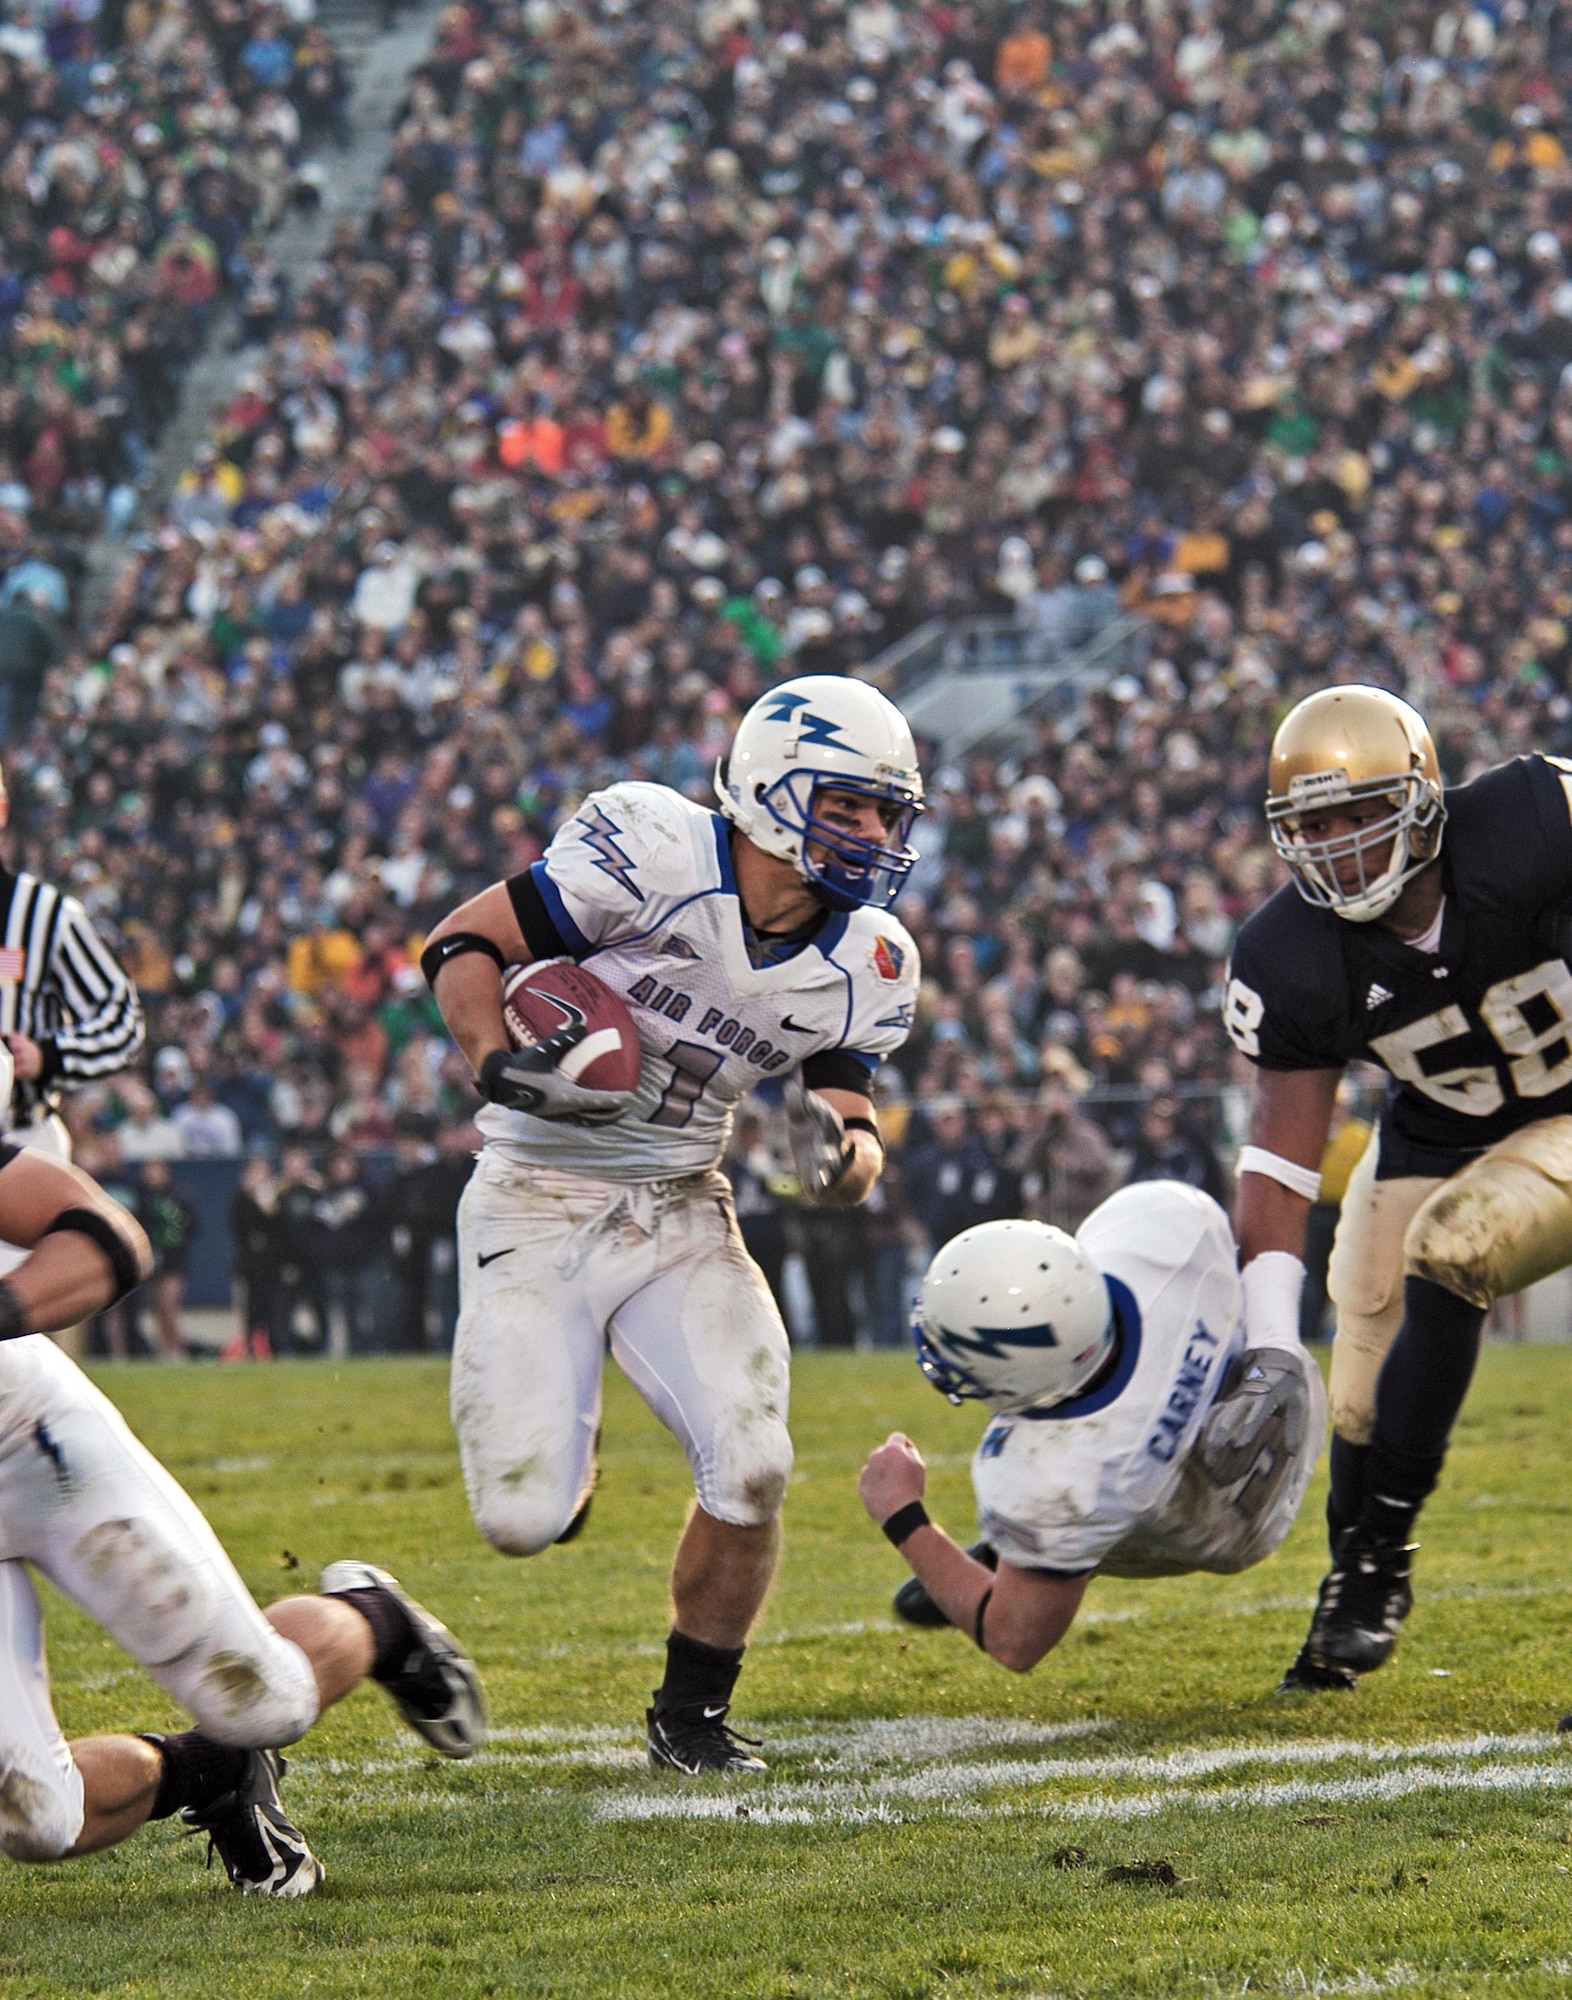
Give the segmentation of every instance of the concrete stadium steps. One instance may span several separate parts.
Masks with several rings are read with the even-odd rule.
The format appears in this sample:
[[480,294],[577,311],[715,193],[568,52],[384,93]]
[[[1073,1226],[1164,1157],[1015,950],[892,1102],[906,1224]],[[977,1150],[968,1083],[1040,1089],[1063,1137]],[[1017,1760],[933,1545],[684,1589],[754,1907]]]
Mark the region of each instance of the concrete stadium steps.
[[[269,241],[296,286],[327,246],[337,222],[368,210],[390,149],[391,128],[407,93],[409,78],[428,51],[443,0],[422,0],[401,10],[392,29],[383,30],[381,0],[322,0],[318,18],[334,39],[352,82],[350,109],[352,143],[346,152],[325,143],[307,156],[323,170],[321,205],[307,212],[291,210]],[[210,428],[215,414],[232,399],[238,377],[257,360],[257,348],[234,349],[235,317],[227,308],[214,319],[206,348],[184,377],[179,407],[154,452],[152,474],[134,525],[145,528],[155,517]],[[123,540],[100,534],[85,552],[87,572],[77,609],[78,628],[89,634],[127,554]]]

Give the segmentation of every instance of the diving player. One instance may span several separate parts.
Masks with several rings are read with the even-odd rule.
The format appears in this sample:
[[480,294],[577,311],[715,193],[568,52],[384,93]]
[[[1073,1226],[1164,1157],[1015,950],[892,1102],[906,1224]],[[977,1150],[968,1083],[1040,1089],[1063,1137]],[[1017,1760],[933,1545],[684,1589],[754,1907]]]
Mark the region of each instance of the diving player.
[[953,1400],[984,1399],[996,1409],[972,1462],[983,1541],[964,1551],[928,1519],[922,1504],[926,1468],[913,1442],[897,1432],[869,1456],[858,1482],[863,1504],[916,1572],[897,1594],[894,1607],[909,1623],[958,1626],[1004,1666],[1026,1672],[1068,1631],[1093,1575],[1158,1576],[1197,1570],[1231,1573],[1259,1563],[1284,1538],[1306,1489],[1326,1427],[1320,1375],[1288,1322],[1263,1342],[1247,1331],[1235,1247],[1225,1214],[1209,1196],[1174,1181],[1127,1186],[1096,1208],[1074,1238],[1040,1221],[997,1221],[967,1229],[937,1252],[925,1277],[913,1324],[921,1368]]
[[1378,1130],[1353,1175],[1342,1205],[1328,1274],[1337,1320],[1329,1386],[1333,1432],[1328,1520],[1332,1559],[1306,1641],[1282,1690],[1347,1687],[1388,1659],[1411,1602],[1412,1525],[1439,1475],[1451,1427],[1469,1387],[1486,1307],[1572,1261],[1572,766],[1558,757],[1521,756],[1444,795],[1434,745],[1420,715],[1381,688],[1343,685],[1307,697],[1286,716],[1273,741],[1266,811],[1274,844],[1294,877],[1243,925],[1235,944],[1223,1016],[1233,1042],[1258,1068],[1251,1140],[1239,1159],[1238,1229],[1252,1334],[1297,1315],[1305,1227],[1343,1065],[1357,1058],[1382,1065],[1391,1078]]
[[[809,1196],[848,1206],[866,1198],[884,1162],[870,1092],[876,1064],[908,1036],[920,974],[913,941],[887,911],[916,856],[908,838],[922,795],[912,736],[899,712],[869,685],[821,675],[783,683],[749,708],[717,773],[718,814],[653,783],[620,783],[589,797],[557,831],[542,862],[475,897],[434,928],[422,967],[488,1102],[477,1119],[487,1141],[459,1212],[461,1303],[452,1370],[452,1408],[471,1507],[483,1535],[502,1552],[528,1556],[578,1530],[591,1496],[606,1347],[688,1455],[698,1496],[675,1555],[666,1673],[646,1718],[652,1761],[690,1774],[763,1769],[725,1724],[744,1648],[778,1561],[778,1516],[790,1469],[787,1335],[762,1275],[743,1247],[721,1163],[734,1105],[763,1080],[785,1079],[794,1158]],[[505,968],[566,954],[584,963],[628,1002],[643,1045],[642,1079],[631,1098],[581,1089],[554,1067],[567,1046],[510,1053],[500,1003]]]
[[[323,1868],[280,1806],[276,1746],[291,1743],[367,1675],[381,1681],[410,1725],[448,1757],[469,1757],[484,1738],[484,1705],[474,1668],[451,1635],[380,1570],[353,1560],[329,1565],[319,1595],[290,1597],[260,1612],[195,1504],[133,1436],[115,1409],[46,1335],[108,1305],[145,1278],[151,1255],[138,1223],[84,1174],[35,1150],[0,1142],[0,1237],[26,1251],[0,1283],[0,1851],[20,1861],[50,1861],[114,1846],[149,1819],[179,1814],[188,1828],[207,1832],[233,1883],[244,1891],[288,1898],[311,1893]],[[201,1726],[174,1734],[97,1736],[66,1743],[51,1707],[40,1610],[28,1563],[105,1628]],[[10,1054],[0,1047],[0,1084],[8,1092]]]

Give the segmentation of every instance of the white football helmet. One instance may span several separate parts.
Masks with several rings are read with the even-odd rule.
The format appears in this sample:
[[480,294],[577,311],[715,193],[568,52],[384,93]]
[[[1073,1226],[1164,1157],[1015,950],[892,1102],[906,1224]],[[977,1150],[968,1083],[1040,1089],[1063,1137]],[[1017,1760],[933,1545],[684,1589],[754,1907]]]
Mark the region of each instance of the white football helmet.
[[1056,1227],[1030,1220],[999,1220],[963,1230],[935,1255],[923,1280],[913,1318],[913,1335],[922,1372],[953,1402],[979,1398],[1009,1409],[1052,1406],[1067,1400],[1093,1379],[1109,1358],[1116,1336],[1112,1302],[1105,1278],[1077,1240]]
[[[910,727],[887,697],[865,682],[819,674],[786,681],[755,702],[740,722],[730,752],[718,763],[714,782],[723,813],[762,851],[789,861],[831,907],[847,912],[863,906],[889,908],[917,857],[908,837],[922,805],[922,784]],[[820,788],[860,793],[894,803],[900,814],[882,842],[857,838],[817,818],[814,799]]]

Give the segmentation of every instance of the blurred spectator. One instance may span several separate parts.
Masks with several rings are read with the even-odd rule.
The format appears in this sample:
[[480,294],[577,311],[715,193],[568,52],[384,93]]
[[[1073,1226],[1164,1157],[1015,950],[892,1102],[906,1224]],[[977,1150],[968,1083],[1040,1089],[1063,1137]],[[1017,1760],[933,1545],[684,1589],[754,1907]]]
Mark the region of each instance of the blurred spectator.
[[985,1142],[971,1130],[965,1104],[955,1097],[940,1097],[927,1106],[928,1141],[909,1147],[905,1157],[905,1189],[908,1212],[927,1234],[930,1251],[970,1226],[1019,1212],[1019,1182],[991,1154]]
[[[278,1283],[275,1297],[276,1327],[273,1343],[275,1354],[328,1353],[330,1341],[327,1280],[314,1207],[324,1188],[307,1147],[292,1143],[283,1149],[274,1198]],[[310,1321],[310,1337],[303,1343],[300,1325],[302,1314]]]
[[232,1109],[218,1101],[210,1081],[204,1077],[194,1080],[188,1099],[174,1113],[171,1120],[178,1138],[181,1156],[188,1158],[236,1158],[242,1153],[242,1130],[239,1118]]
[[196,1213],[175,1189],[172,1170],[166,1158],[153,1155],[142,1160],[133,1210],[147,1235],[153,1255],[153,1270],[140,1296],[152,1313],[159,1357],[168,1360],[183,1359],[186,1351],[180,1315],[188,1250],[196,1225]]
[[280,1331],[281,1270],[284,1260],[277,1210],[277,1189],[267,1156],[254,1153],[246,1162],[229,1210],[235,1253],[235,1274],[239,1288],[239,1330],[222,1352],[225,1359],[271,1360]]
[[1164,1179],[1179,1181],[1202,1190],[1221,1203],[1227,1201],[1229,1192],[1226,1179],[1208,1141],[1183,1124],[1178,1100],[1167,1094],[1157,1094],[1141,1110],[1137,1135],[1126,1177],[1129,1182]]
[[327,1304],[342,1317],[348,1353],[357,1354],[386,1351],[390,1330],[378,1320],[374,1265],[384,1244],[375,1197],[365,1179],[361,1160],[346,1148],[335,1148],[328,1157],[325,1181],[311,1204],[315,1247],[323,1269]]

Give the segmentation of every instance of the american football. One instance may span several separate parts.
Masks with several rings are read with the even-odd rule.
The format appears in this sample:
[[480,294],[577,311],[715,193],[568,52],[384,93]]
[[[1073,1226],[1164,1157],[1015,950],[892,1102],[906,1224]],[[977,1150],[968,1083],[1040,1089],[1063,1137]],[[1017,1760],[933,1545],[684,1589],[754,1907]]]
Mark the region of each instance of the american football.
[[586,1035],[563,1056],[557,1067],[569,1081],[595,1091],[631,1091],[638,1086],[642,1056],[637,1030],[624,1001],[601,979],[568,959],[562,958],[528,964],[511,972],[504,984],[504,1020],[515,1048],[527,1048],[565,1029],[584,1025]]

